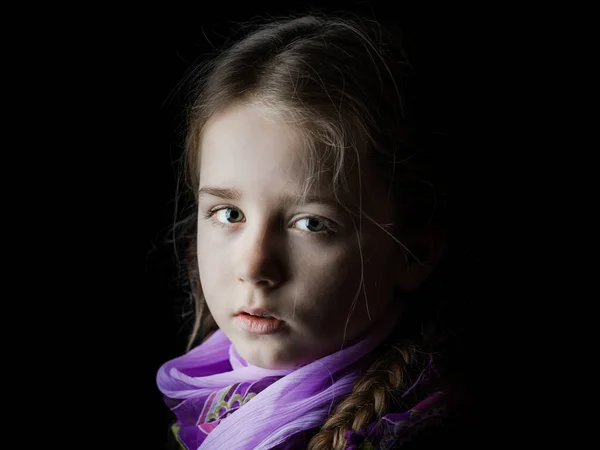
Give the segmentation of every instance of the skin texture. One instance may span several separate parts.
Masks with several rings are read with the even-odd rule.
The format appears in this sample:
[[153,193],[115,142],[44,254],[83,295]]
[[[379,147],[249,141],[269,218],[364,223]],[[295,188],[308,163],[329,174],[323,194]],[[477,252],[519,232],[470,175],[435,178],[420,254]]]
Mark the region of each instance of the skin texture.
[[[255,366],[276,369],[297,367],[332,353],[363,336],[382,320],[398,315],[398,306],[393,297],[405,259],[398,244],[382,229],[368,220],[362,220],[335,201],[326,202],[333,197],[328,179],[309,192],[317,201],[301,204],[296,201],[303,191],[307,175],[303,160],[306,155],[305,141],[299,131],[259,104],[238,104],[218,113],[206,125],[201,142],[198,235],[198,260],[201,285],[208,306],[217,324],[232,342],[242,357]],[[368,165],[359,162],[347,174],[350,190],[340,192],[338,200],[345,205],[359,205],[359,166],[362,179],[362,211],[381,225],[393,222],[393,206],[387,200],[387,192]],[[236,316],[241,308],[259,308],[284,322],[275,333],[257,335],[243,331]]]

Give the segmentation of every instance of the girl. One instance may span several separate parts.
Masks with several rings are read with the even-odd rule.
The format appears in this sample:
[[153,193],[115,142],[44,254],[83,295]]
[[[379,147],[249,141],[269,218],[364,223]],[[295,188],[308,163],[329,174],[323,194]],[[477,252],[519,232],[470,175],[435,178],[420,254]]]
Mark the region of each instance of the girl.
[[263,23],[202,68],[195,80],[185,145],[185,174],[195,201],[192,214],[182,225],[190,290],[194,299],[196,319],[186,354],[164,364],[158,372],[157,385],[177,419],[172,431],[183,449],[328,449],[393,448],[431,436],[453,407],[459,384],[451,363],[456,339],[447,337],[452,327],[441,288],[446,238],[446,193],[440,169],[440,137],[421,120],[416,125],[414,73],[397,34],[377,24],[348,17],[313,14]]

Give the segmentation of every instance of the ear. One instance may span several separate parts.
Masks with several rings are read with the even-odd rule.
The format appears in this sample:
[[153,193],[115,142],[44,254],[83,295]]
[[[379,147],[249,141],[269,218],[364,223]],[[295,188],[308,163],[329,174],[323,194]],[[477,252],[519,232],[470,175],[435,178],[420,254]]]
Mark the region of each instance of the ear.
[[412,238],[407,242],[403,242],[404,246],[400,249],[396,271],[396,286],[403,292],[410,292],[415,290],[421,286],[427,279],[436,267],[446,247],[446,231],[439,227],[430,227]]

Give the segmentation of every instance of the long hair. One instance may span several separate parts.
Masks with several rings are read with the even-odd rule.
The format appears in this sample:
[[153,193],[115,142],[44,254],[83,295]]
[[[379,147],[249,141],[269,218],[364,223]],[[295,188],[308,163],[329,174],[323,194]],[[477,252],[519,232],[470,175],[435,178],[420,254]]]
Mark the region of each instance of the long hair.
[[[187,349],[205,339],[217,327],[204,303],[199,279],[196,250],[196,210],[194,202],[199,185],[200,144],[206,123],[213,115],[236,103],[259,103],[299,128],[309,150],[304,162],[312,182],[318,179],[324,163],[333,175],[334,193],[346,188],[345,169],[362,155],[377,169],[380,177],[386,181],[396,208],[395,242],[406,250],[406,257],[419,261],[420,249],[411,246],[411,236],[426,227],[445,226],[447,217],[447,182],[437,161],[443,161],[443,131],[432,127],[415,111],[418,103],[415,67],[403,44],[402,35],[397,28],[345,14],[330,16],[317,13],[253,24],[244,36],[194,73],[187,117],[183,167],[190,204],[188,215],[176,225],[177,237],[184,252],[184,267],[194,308],[194,321]],[[430,354],[441,349],[448,336],[449,312],[443,290],[443,259],[431,277],[415,292],[408,295],[408,305],[395,331],[380,347],[372,365],[357,382],[352,393],[340,402],[330,417],[311,439],[309,449],[345,448],[344,433],[351,429],[357,431],[401,403],[400,398],[414,372],[421,370]],[[358,211],[358,220],[371,220]]]

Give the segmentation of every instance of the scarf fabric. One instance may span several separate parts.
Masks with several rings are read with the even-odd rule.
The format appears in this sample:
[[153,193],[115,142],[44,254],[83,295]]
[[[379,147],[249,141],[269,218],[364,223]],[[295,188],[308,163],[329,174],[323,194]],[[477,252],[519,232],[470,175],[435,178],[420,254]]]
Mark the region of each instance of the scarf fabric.
[[313,429],[322,425],[340,400],[350,393],[360,373],[358,369],[362,359],[374,350],[390,332],[392,326],[377,326],[369,336],[353,345],[301,367],[294,369],[278,370],[264,369],[251,365],[242,358],[222,331],[218,330],[206,341],[189,352],[162,365],[157,373],[157,384],[168,406],[177,417],[177,438],[190,450],[273,449],[305,431]]

